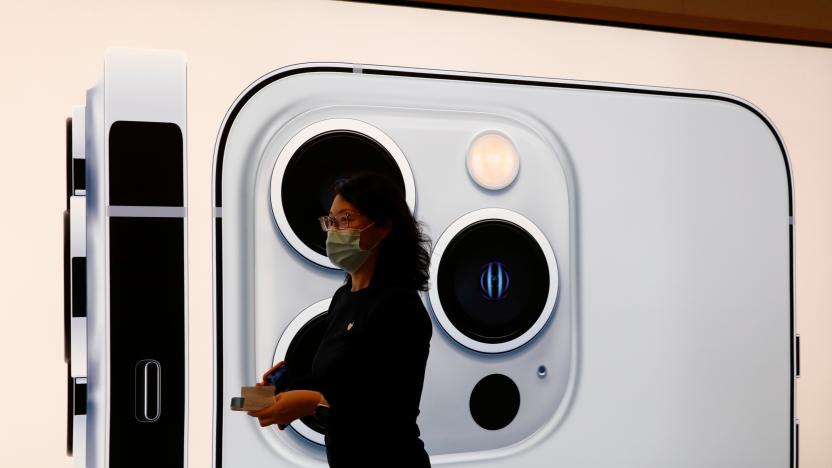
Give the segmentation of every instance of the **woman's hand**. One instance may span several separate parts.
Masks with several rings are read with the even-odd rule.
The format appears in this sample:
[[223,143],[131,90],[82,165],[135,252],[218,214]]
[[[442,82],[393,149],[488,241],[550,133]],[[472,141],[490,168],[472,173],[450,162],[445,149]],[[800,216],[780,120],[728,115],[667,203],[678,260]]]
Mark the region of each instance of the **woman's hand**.
[[286,425],[300,417],[314,414],[317,404],[323,400],[322,393],[312,390],[289,390],[274,395],[274,403],[267,407],[254,411],[247,412],[247,414],[258,418],[262,428],[272,424]]

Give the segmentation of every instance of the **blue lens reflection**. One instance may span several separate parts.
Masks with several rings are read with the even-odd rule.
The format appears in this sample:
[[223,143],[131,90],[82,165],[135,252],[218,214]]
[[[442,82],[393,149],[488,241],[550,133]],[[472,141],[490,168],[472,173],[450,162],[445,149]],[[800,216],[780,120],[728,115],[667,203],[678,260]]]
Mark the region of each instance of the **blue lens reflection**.
[[483,266],[481,273],[480,281],[481,291],[484,297],[489,300],[500,300],[506,297],[509,285],[509,276],[504,264],[498,261],[492,261]]

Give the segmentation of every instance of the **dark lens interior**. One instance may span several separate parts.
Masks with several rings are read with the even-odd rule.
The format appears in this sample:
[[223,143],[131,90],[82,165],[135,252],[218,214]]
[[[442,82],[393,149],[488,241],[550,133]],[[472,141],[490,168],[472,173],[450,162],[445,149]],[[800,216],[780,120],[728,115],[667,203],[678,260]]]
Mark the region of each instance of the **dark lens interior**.
[[[303,325],[292,340],[287,350],[285,361],[290,380],[296,376],[302,376],[309,375],[312,369],[312,364],[318,348],[323,338],[324,333],[326,329],[328,313],[322,313]],[[312,429],[322,434],[325,434],[325,426],[314,417],[310,415],[299,419]]]
[[455,328],[470,338],[485,343],[500,343],[512,340],[527,331],[536,321],[543,311],[550,285],[548,266],[542,250],[536,240],[523,228],[506,220],[489,219],[476,222],[460,231],[449,243],[442,256],[438,270],[437,286],[442,308]]
[[383,146],[368,136],[353,131],[339,130],[322,133],[312,138],[303,144],[292,156],[282,177],[282,207],[292,231],[311,249],[322,255],[326,255],[326,234],[320,227],[319,217],[328,213],[334,197],[334,187],[339,180],[344,180],[361,171],[377,172],[387,176],[404,190],[404,181],[396,162]]
[[517,415],[521,400],[518,387],[510,377],[500,374],[491,374],[481,379],[474,387],[469,398],[469,409],[472,416],[478,425],[488,430],[499,430],[509,425]]

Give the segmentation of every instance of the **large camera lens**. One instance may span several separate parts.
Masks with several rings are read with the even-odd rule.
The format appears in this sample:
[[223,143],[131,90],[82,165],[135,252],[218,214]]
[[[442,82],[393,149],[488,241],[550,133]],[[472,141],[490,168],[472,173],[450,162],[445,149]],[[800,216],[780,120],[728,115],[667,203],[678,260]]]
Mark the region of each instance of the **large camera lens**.
[[292,230],[307,246],[322,255],[326,255],[326,233],[321,230],[317,217],[328,213],[334,196],[333,189],[338,182],[347,179],[357,171],[368,170],[386,175],[404,190],[404,185],[401,174],[395,162],[381,145],[366,136],[347,131],[332,131],[317,136],[304,143],[295,153],[289,162],[283,176],[282,193],[283,209]]
[[[332,298],[328,298],[317,302],[302,310],[289,324],[283,332],[278,341],[273,358],[273,365],[285,360],[288,373],[290,379],[312,375],[311,374],[314,359],[325,332],[328,319],[328,310]],[[310,414],[290,423],[289,427],[302,437],[321,446],[325,445],[325,424]]]
[[433,307],[438,320],[454,339],[467,346],[480,351],[493,352],[507,351],[525,343],[537,333],[551,314],[557,289],[557,270],[551,249],[540,231],[535,228],[533,234],[529,232],[530,222],[507,210],[498,210],[512,215],[517,222],[503,218],[482,218],[471,222],[459,221],[443,235],[437,245],[433,261],[439,263],[436,272],[436,286],[430,297],[438,299],[438,307]]
[[366,123],[349,119],[330,119],[310,125],[293,137],[280,154],[272,176],[271,204],[279,227],[290,243],[297,251],[309,259],[324,266],[335,268],[326,256],[326,234],[320,227],[318,217],[328,213],[333,199],[336,184],[360,172],[375,172],[386,176],[400,187],[412,209],[414,199],[412,174],[402,153],[392,140],[376,128]]
[[[286,355],[287,368],[290,378],[303,376],[311,373],[313,360],[326,329],[327,320],[328,314],[320,314],[302,326],[290,343]],[[310,428],[320,434],[325,434],[325,426],[313,416],[304,416],[299,419]]]
[[444,310],[455,327],[471,338],[487,343],[499,343],[518,337],[533,325],[541,313],[547,297],[549,285],[548,269],[541,249],[532,237],[516,224],[500,220],[489,220],[475,223],[462,231],[452,240],[441,260],[438,279],[439,295]]

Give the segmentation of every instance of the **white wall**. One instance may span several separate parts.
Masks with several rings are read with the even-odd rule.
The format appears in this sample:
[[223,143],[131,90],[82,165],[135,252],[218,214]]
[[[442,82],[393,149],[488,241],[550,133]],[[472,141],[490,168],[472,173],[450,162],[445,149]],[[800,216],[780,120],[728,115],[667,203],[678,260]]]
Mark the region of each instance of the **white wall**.
[[0,94],[5,107],[0,116],[3,146],[0,155],[0,206],[3,219],[0,235],[0,343],[0,400],[5,407],[0,432],[0,465],[22,467],[69,467],[72,460],[65,456],[65,365],[62,358],[62,211],[64,207],[64,122],[73,104],[84,104],[85,90],[101,77],[104,47],[115,46],[180,49],[188,55],[190,355],[190,467],[209,467],[211,440],[212,305],[211,290],[211,179],[213,148],[221,119],[237,94],[260,75],[286,64],[311,61],[338,61],[503,73],[715,90],[740,96],[758,105],[780,130],[791,156],[795,186],[797,318],[803,345],[802,376],[797,385],[797,415],[801,420],[801,467],[810,468],[832,467],[832,338],[832,145],[832,49],[771,44],[486,15],[318,0],[159,1],[126,2],[95,0],[6,2],[0,13]]

